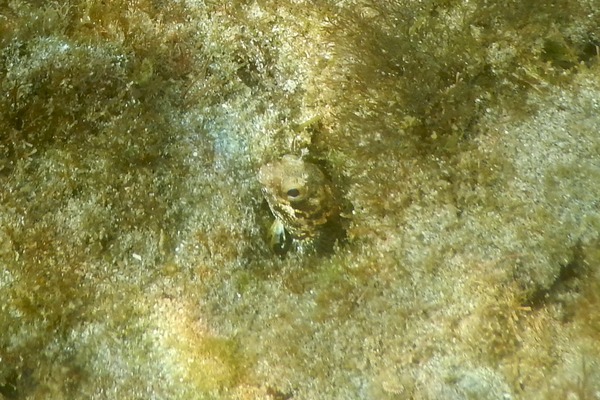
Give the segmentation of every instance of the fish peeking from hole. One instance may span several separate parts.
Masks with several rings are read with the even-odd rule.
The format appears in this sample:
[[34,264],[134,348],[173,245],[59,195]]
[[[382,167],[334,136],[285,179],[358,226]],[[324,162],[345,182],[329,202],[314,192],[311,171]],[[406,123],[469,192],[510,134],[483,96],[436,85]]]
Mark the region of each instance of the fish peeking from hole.
[[258,179],[262,186],[262,192],[275,219],[268,232],[269,247],[278,255],[285,255],[293,244],[301,253],[313,248],[319,253],[326,253],[331,252],[336,241],[344,236],[344,231],[340,223],[340,196],[330,181],[316,164],[304,161],[300,158],[292,155],[285,155],[279,161],[275,161],[262,166],[258,174]]

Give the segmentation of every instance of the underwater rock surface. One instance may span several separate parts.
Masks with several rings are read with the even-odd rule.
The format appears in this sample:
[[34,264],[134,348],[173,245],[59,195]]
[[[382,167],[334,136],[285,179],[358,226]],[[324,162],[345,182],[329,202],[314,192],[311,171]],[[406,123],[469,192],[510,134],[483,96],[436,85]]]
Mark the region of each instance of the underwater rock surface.
[[[0,5],[0,252],[0,399],[210,398],[221,399],[397,399],[512,399],[597,398],[600,391],[600,146],[599,1],[512,2],[503,7],[483,1],[369,2],[237,1],[221,4],[205,1],[79,1],[41,3],[16,1]],[[317,162],[339,191],[339,207],[345,222],[345,240],[326,252],[290,252],[283,258],[273,255],[266,238],[273,217],[256,177],[262,165],[292,153]]]

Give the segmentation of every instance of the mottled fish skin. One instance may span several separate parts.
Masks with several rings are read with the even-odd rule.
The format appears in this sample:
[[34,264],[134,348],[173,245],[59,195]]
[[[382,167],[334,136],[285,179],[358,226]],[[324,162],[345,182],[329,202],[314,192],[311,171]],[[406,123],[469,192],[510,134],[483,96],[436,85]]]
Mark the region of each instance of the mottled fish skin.
[[258,179],[262,186],[262,192],[275,218],[281,222],[287,232],[293,239],[303,241],[311,241],[319,235],[321,227],[334,218],[338,216],[340,211],[333,187],[329,181],[317,165],[305,161],[292,155],[284,155],[281,160],[263,165],[258,174]]

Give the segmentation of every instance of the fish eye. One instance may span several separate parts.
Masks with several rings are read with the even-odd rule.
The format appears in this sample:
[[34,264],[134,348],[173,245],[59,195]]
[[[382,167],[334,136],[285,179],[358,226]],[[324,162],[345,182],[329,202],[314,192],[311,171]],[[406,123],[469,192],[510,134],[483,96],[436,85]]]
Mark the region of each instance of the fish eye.
[[294,188],[293,188],[287,191],[287,193],[288,197],[293,198],[295,198],[299,196],[300,195],[300,191],[298,189]]

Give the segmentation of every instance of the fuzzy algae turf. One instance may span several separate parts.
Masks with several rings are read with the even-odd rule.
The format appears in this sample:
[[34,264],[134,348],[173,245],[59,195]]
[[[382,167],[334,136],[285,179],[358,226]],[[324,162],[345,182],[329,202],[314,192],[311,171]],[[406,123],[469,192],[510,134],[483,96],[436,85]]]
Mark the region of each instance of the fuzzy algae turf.
[[[397,399],[595,399],[600,391],[600,55],[600,1],[555,0],[548,2],[423,1],[323,2],[317,5],[300,1],[95,1],[34,2],[18,0],[0,3],[0,352],[0,399],[128,399],[132,398],[213,399]],[[265,238],[271,217],[255,175],[261,166],[287,153],[302,154],[320,165],[343,195],[346,237],[328,254],[290,252],[283,258],[272,256]]]

